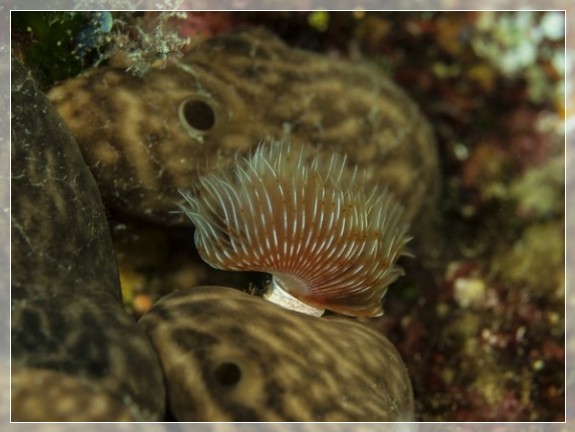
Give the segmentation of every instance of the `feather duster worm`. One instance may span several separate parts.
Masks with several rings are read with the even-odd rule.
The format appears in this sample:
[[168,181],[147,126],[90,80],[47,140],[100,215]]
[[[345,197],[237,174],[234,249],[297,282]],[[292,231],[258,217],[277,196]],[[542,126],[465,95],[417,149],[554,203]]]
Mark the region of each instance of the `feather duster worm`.
[[183,209],[196,227],[195,241],[200,254],[207,263],[218,269],[268,272],[273,276],[273,293],[284,292],[283,297],[291,297],[321,311],[325,309],[352,316],[375,317],[383,313],[381,300],[389,285],[404,272],[396,263],[408,240],[407,227],[402,221],[403,209],[387,191],[367,187],[366,176],[348,165],[346,158],[338,154],[321,155],[305,147],[297,147],[287,141],[268,140],[261,143],[250,158],[239,158],[231,170],[223,170],[200,177],[194,191],[182,194],[188,203]]

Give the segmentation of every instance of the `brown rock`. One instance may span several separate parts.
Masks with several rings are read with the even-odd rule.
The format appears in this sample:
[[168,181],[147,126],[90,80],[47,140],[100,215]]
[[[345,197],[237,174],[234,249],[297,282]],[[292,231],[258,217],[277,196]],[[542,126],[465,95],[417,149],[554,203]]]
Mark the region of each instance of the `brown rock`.
[[183,57],[170,60],[164,68],[155,68],[142,77],[136,77],[120,68],[103,67],[52,90],[50,97],[73,132],[108,204],[137,216],[167,223],[190,224],[178,210],[177,203],[182,201],[177,189],[189,189],[200,172],[231,163],[238,152],[246,154],[267,137],[284,138],[332,152],[347,154],[352,163],[370,171],[372,181],[392,190],[405,207],[408,221],[424,214],[435,201],[439,179],[435,144],[430,127],[412,100],[376,67],[339,60],[289,47],[273,35],[261,29],[249,29],[215,37],[197,46]]
[[138,323],[148,334],[160,356],[167,383],[169,409],[179,421],[404,421],[413,418],[413,400],[411,384],[402,360],[392,344],[377,331],[357,321],[340,318],[318,318],[287,310],[259,298],[229,288],[210,286],[176,292],[160,300]]
[[[76,143],[46,97],[40,93],[30,75],[18,60],[13,59],[12,66],[12,319],[11,348],[14,386],[12,414],[21,421],[121,419],[158,420],[164,415],[163,381],[158,360],[149,341],[122,308],[117,266],[102,204],[96,184],[81,156]],[[97,412],[82,409],[91,400],[99,403]],[[42,387],[35,379],[41,376],[50,384],[59,383],[56,387]]]

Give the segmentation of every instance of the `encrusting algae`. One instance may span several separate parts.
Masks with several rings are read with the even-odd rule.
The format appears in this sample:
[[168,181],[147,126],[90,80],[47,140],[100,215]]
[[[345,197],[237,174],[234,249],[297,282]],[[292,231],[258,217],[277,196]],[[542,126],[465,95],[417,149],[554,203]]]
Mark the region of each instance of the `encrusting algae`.
[[218,269],[268,272],[273,275],[273,286],[318,309],[320,313],[325,309],[353,316],[377,316],[383,313],[381,300],[388,286],[404,272],[396,263],[409,239],[403,217],[403,209],[388,191],[366,186],[366,172],[359,173],[356,167],[352,169],[341,154],[322,155],[305,147],[298,147],[287,141],[268,140],[259,145],[252,157],[239,159],[232,169],[215,172],[200,178],[192,194],[183,193],[189,205],[182,208],[196,226],[196,244],[202,259]]

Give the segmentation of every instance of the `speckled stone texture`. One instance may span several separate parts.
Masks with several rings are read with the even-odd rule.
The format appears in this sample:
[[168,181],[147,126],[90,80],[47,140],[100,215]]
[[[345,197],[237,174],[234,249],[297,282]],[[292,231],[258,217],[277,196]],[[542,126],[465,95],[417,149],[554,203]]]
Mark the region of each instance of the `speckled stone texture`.
[[161,299],[138,323],[147,332],[160,356],[166,378],[170,411],[180,421],[403,421],[413,419],[414,404],[410,380],[403,362],[395,348],[380,332],[359,321],[345,318],[319,318],[288,310],[257,297],[233,289],[215,286],[204,286],[176,292]]
[[434,206],[439,187],[436,144],[430,126],[414,102],[379,69],[366,63],[343,61],[288,46],[272,33],[256,27],[210,38],[180,58],[171,58],[163,68],[153,68],[141,78],[118,67],[101,67],[52,89],[50,96],[75,137],[99,185],[106,204],[121,211],[164,223],[190,224],[175,204],[182,199],[177,189],[189,189],[199,174],[232,163],[237,154],[248,154],[266,137],[287,138],[296,143],[312,146],[324,152],[345,154],[361,170],[370,169],[370,180],[383,188],[389,188],[406,208],[406,219],[422,218]]
[[75,142],[47,98],[39,92],[29,73],[17,59],[12,60],[12,357],[12,421],[40,421],[159,420],[164,413],[163,383],[159,363],[149,341],[122,308],[118,272],[101,200],[96,184],[83,160]]

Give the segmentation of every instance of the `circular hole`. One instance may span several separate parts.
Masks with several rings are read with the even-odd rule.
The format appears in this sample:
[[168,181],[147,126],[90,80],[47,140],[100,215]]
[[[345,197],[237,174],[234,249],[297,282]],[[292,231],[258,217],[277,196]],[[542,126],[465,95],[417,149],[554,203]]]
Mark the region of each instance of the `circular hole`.
[[215,112],[209,104],[202,100],[194,99],[183,101],[180,107],[180,114],[181,118],[188,126],[201,131],[208,131],[215,125]]
[[223,386],[228,387],[236,385],[241,379],[242,375],[241,369],[236,363],[230,362],[223,362],[216,367],[214,371],[214,375],[218,383]]

